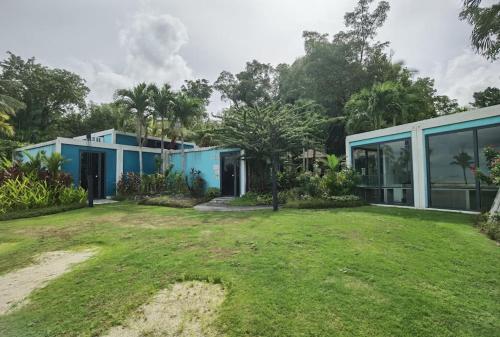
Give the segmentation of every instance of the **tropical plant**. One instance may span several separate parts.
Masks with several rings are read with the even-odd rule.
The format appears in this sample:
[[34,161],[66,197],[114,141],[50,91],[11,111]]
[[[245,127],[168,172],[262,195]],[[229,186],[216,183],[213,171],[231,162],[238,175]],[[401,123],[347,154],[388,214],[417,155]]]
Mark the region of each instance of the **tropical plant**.
[[27,160],[23,162],[22,167],[23,171],[27,174],[37,174],[41,171],[44,166],[45,160],[46,160],[46,156],[45,151],[39,151],[34,154],[32,154],[28,151],[24,151],[23,153]]
[[20,109],[25,107],[24,103],[21,102],[14,98],[4,94],[2,94],[2,90],[1,81],[0,82],[0,135],[10,136],[14,136],[14,128],[10,122],[11,117],[15,116],[16,111]]
[[197,98],[192,97],[187,94],[183,92],[180,92],[175,95],[173,109],[173,118],[175,122],[176,126],[180,131],[181,144],[182,162],[182,172],[186,172],[186,163],[184,143],[185,128],[189,127],[196,118],[199,117],[202,112],[203,105],[203,101]]
[[65,159],[59,152],[54,152],[49,156],[45,155],[42,159],[42,163],[47,170],[51,176],[55,177],[59,174],[63,164],[67,163],[69,160]]
[[160,172],[164,173],[165,170],[163,157],[164,147],[164,139],[166,135],[168,128],[173,126],[174,114],[173,116],[174,95],[169,84],[164,84],[160,89],[155,85],[150,85],[151,100],[155,122],[160,124],[161,148],[161,155],[162,163]]
[[469,154],[462,150],[461,152],[454,156],[453,157],[454,160],[449,164],[452,165],[456,165],[462,168],[464,181],[466,185],[468,184],[467,179],[467,169],[471,169],[470,168],[473,163],[472,157]]
[[141,83],[131,89],[121,89],[116,91],[116,102],[123,104],[131,115],[134,116],[136,123],[136,136],[139,149],[139,167],[140,175],[143,176],[143,162],[142,149],[145,144],[148,135],[147,120],[151,112],[151,100],[150,87],[145,83]]
[[471,42],[476,52],[493,61],[497,59],[500,52],[500,3],[493,4],[489,7],[481,6],[481,0],[464,0],[462,10],[460,13],[460,19],[468,21],[473,26],[473,30],[471,36]]

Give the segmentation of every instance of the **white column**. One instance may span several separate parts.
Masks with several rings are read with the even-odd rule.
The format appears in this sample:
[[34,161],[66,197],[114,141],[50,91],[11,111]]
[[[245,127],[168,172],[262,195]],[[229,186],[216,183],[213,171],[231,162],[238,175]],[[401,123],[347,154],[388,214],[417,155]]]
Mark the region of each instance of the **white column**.
[[62,150],[62,146],[61,139],[58,137],[57,137],[55,145],[55,152],[57,152],[61,154]]
[[117,184],[119,180],[123,173],[123,148],[122,150],[121,148],[116,150],[116,182]]
[[427,208],[427,198],[426,161],[425,140],[421,126],[415,126],[412,130],[412,157],[413,179],[414,198],[415,208]]
[[[241,158],[240,161],[240,196],[243,196],[246,192],[246,163],[245,159]],[[239,154],[243,157],[244,156],[244,152],[242,149]]]

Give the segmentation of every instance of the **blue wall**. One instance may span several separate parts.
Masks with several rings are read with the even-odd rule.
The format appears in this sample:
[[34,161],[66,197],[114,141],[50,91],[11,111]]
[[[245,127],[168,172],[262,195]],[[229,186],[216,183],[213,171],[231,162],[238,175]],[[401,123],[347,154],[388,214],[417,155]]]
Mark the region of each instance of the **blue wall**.
[[[210,148],[205,150],[189,151],[185,152],[186,158],[186,170],[185,174],[189,174],[192,168],[201,171],[203,179],[207,182],[207,187],[211,187],[220,188],[220,153],[225,152],[240,151],[237,149]],[[182,153],[172,153],[169,157],[169,163],[173,165],[172,170],[178,172],[182,171]]]
[[22,161],[27,161],[27,156],[23,153],[26,152],[33,156],[37,154],[38,152],[43,151],[44,151],[47,156],[50,156],[54,151],[55,153],[55,144],[49,144],[51,145],[47,145],[29,149],[27,150],[21,151],[17,151],[17,153]]
[[116,150],[112,149],[108,149],[75,145],[62,144],[61,153],[65,159],[70,160],[62,166],[62,170],[68,173],[70,173],[73,178],[73,182],[75,186],[80,186],[80,152],[100,152],[105,153],[105,195],[110,196],[115,195],[116,191]]
[[[123,173],[131,172],[136,173],[140,173],[139,162],[139,151],[132,151],[124,150],[123,159]],[[152,174],[157,172],[156,165],[155,157],[160,155],[155,153],[143,152],[143,174]]]
[[113,142],[113,138],[112,134],[107,134],[100,137],[103,139],[103,143],[110,144],[114,143]]
[[116,133],[116,144],[129,145],[134,146],[138,146],[137,141],[135,136],[125,135]]

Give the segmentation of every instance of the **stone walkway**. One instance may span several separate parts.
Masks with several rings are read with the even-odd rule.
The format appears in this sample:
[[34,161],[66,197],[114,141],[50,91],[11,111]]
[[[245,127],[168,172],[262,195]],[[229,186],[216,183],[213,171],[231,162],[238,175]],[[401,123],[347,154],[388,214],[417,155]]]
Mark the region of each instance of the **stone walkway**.
[[210,201],[206,203],[200,204],[193,208],[199,211],[210,211],[231,212],[246,211],[267,210],[271,210],[273,206],[233,206],[229,204],[229,201],[234,199],[234,197],[218,197],[220,198],[215,198]]
[[94,205],[97,205],[108,204],[114,203],[118,202],[116,200],[108,199],[95,199],[93,202]]

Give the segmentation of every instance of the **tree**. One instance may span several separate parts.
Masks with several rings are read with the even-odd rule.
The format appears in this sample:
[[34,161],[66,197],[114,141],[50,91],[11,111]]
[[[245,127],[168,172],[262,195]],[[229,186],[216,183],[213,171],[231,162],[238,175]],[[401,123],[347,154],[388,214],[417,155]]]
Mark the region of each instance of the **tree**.
[[151,97],[151,101],[153,109],[153,114],[156,122],[160,122],[161,150],[161,155],[162,161],[161,170],[162,174],[165,170],[165,167],[163,158],[164,146],[164,139],[166,135],[167,129],[167,124],[172,127],[174,120],[173,107],[175,103],[174,100],[174,94],[171,90],[170,85],[166,83],[160,89],[155,85],[150,86]]
[[313,113],[306,115],[302,114],[305,107],[300,107],[289,105],[284,105],[274,102],[264,106],[245,107],[229,110],[222,116],[220,128],[216,130],[216,137],[226,146],[239,148],[245,151],[245,158],[271,162],[271,172],[273,203],[273,210],[278,210],[277,185],[277,174],[280,156],[284,154],[301,152],[304,139],[315,139],[317,130],[324,121],[319,115]]
[[199,79],[195,80],[186,80],[184,85],[181,86],[181,91],[194,98],[201,100],[205,104],[203,105],[208,105],[209,101],[213,91],[212,87],[206,79]]
[[9,52],[9,57],[0,62],[0,80],[2,84],[2,93],[24,103],[24,107],[20,108],[12,118],[12,123],[16,130],[16,139],[27,142],[37,142],[49,139],[54,137],[58,119],[73,111],[85,109],[85,98],[89,91],[83,79],[74,73],[61,69],[52,69],[37,63],[34,58],[26,60]]
[[276,70],[269,64],[261,63],[254,59],[252,62],[247,62],[245,70],[235,75],[226,71],[222,72],[214,83],[213,87],[220,92],[222,100],[229,100],[235,107],[239,107],[243,105],[250,106],[254,106],[261,104],[269,103],[277,94]]
[[143,167],[142,148],[147,140],[148,132],[148,128],[146,127],[148,116],[149,118],[151,112],[150,89],[146,83],[141,83],[131,89],[121,89],[116,91],[116,102],[124,105],[129,113],[133,116],[136,122],[136,135],[139,148],[139,165],[140,175],[143,176]]
[[495,87],[489,87],[484,90],[485,91],[475,92],[473,95],[474,101],[471,105],[478,108],[491,106],[495,105],[500,104],[500,89]]
[[26,106],[23,103],[10,96],[3,94],[3,86],[1,81],[0,83],[0,135],[10,136],[14,136],[14,127],[10,123],[11,117],[15,116],[16,111]]
[[500,3],[493,4],[489,7],[480,7],[482,0],[464,0],[462,10],[460,13],[460,19],[468,21],[473,27],[471,38],[471,43],[476,52],[481,55],[492,61],[496,60],[500,52]]
[[341,32],[336,35],[336,39],[339,40],[350,43],[356,53],[358,62],[363,64],[365,55],[373,49],[380,49],[386,46],[389,43],[375,43],[374,47],[369,44],[375,38],[378,28],[382,27],[387,17],[387,13],[391,7],[387,1],[380,1],[375,9],[370,13],[370,5],[375,0],[359,0],[357,5],[353,12],[346,13],[344,17],[345,24],[348,29],[346,32]]
[[469,154],[464,151],[461,151],[461,152],[454,156],[453,158],[454,160],[449,164],[452,165],[456,165],[461,167],[463,171],[463,176],[465,184],[467,185],[467,180],[466,169],[470,168],[470,165],[473,163],[472,158]]
[[200,99],[189,96],[187,93],[181,91],[174,96],[173,115],[174,123],[178,124],[178,128],[180,129],[181,144],[182,162],[182,172],[186,172],[186,163],[184,143],[184,134],[185,136],[184,128],[189,127],[194,120],[202,114],[203,108],[203,103]]
[[457,101],[456,99],[450,99],[448,96],[444,95],[437,95],[436,97],[435,95],[434,103],[437,115],[446,115],[464,111],[467,109],[465,108],[460,106]]

